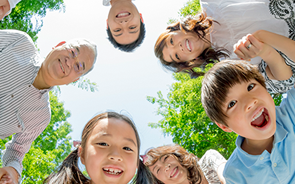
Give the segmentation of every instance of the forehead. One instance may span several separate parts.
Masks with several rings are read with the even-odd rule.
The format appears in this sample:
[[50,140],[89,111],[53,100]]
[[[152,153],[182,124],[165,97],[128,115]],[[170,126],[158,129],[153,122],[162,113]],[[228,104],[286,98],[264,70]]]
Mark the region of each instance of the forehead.
[[86,67],[85,72],[86,72],[90,69],[92,68],[94,61],[95,58],[94,51],[90,48],[84,45],[80,46],[78,48],[79,51],[77,51],[78,55],[77,56],[77,61],[82,62],[84,62],[86,64],[85,69]]
[[113,137],[117,140],[124,139],[122,138],[132,139],[135,144],[137,145],[137,142],[135,132],[133,129],[126,121],[114,118],[105,118],[100,120],[99,120],[97,124],[93,130],[91,135],[94,136],[102,136],[105,134],[111,135]]

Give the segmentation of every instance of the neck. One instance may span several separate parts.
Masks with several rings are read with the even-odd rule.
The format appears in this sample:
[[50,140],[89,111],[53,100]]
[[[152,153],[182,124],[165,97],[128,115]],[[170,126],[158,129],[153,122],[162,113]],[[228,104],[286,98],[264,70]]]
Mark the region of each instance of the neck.
[[265,140],[257,140],[245,139],[242,144],[241,148],[248,153],[252,155],[258,155],[262,154],[264,150],[267,150],[270,154],[273,146],[273,144],[274,136],[271,136],[271,137]]
[[36,77],[33,83],[33,86],[38,89],[40,90],[43,89],[47,89],[51,87],[51,86],[46,83],[43,76],[43,71],[42,73],[43,69],[43,65],[41,65],[41,68],[40,68]]
[[130,1],[131,3],[131,0],[111,0],[110,3],[112,5],[113,5],[118,2],[126,1]]

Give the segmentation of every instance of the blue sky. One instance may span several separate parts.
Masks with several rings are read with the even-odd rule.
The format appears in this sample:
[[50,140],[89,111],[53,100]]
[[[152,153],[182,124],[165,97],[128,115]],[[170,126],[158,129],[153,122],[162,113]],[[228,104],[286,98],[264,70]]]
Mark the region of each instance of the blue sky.
[[147,126],[149,122],[158,122],[162,117],[156,115],[157,105],[149,103],[146,99],[147,96],[157,96],[157,91],[162,91],[165,96],[168,92],[169,88],[174,81],[170,72],[164,71],[158,59],[154,56],[153,49],[154,44],[160,33],[164,31],[170,18],[178,18],[178,11],[189,0],[179,0],[175,1],[167,0],[150,0],[146,1],[136,0],[134,3],[143,17],[146,27],[146,37],[142,45],[132,53],[125,53],[116,49],[109,43],[105,29],[108,12],[110,7],[106,7],[102,5],[102,0],[64,0],[66,8],[65,13],[61,12],[49,12],[44,19],[44,24],[39,34],[37,43],[41,56],[45,57],[50,52],[51,48],[61,41],[76,38],[85,38],[94,42],[97,44],[99,54],[94,69],[85,77],[98,84],[98,91],[93,93],[88,91],[83,90],[71,85],[61,87],[61,92],[59,99],[64,102],[65,109],[71,111],[71,116],[68,120],[72,125],[73,131],[71,135],[74,140],[80,140],[83,127],[94,115],[105,110],[112,110],[126,114],[133,119],[138,129],[142,144],[140,153],[144,153],[146,149],[172,143],[172,138],[168,136],[164,136],[160,129],[153,129]]

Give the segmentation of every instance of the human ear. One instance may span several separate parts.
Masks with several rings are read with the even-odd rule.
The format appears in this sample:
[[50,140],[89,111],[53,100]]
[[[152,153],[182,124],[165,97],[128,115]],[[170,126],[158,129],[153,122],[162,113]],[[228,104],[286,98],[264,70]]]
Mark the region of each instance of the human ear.
[[67,42],[63,41],[59,43],[54,47],[52,49],[56,48],[60,46],[61,46]]
[[142,14],[140,13],[139,12],[140,16],[141,22],[144,23],[144,21],[142,17]]
[[232,132],[232,130],[228,127],[225,125],[219,123],[215,121],[215,124],[224,131],[227,132]]
[[80,158],[82,164],[85,165],[84,163],[85,163],[83,154],[83,150],[81,146],[79,146],[78,149],[78,155]]

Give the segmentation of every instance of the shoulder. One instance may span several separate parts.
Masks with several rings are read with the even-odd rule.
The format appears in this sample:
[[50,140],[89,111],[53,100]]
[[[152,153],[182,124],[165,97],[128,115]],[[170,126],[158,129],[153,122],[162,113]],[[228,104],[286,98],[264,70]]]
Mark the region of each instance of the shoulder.
[[29,40],[32,40],[30,36],[26,33],[22,31],[16,30],[0,30],[0,34],[1,38],[4,37],[20,38],[25,38]]
[[240,177],[241,177],[241,173],[243,173],[243,172],[242,168],[244,168],[244,167],[240,167],[242,163],[237,154],[237,150],[236,148],[230,157],[225,165],[223,173],[223,175],[227,183],[230,181],[234,183],[236,182],[234,181],[239,181]]

